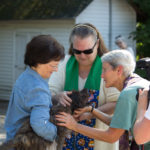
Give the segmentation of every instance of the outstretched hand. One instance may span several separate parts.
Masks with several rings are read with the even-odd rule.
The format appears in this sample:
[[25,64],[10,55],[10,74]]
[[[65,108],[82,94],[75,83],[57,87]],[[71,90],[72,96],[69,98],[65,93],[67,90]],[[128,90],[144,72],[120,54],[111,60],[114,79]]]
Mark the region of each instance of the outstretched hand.
[[79,121],[89,119],[87,120],[91,119],[92,115],[93,114],[89,113],[91,110],[91,106],[87,106],[83,108],[80,108],[76,110],[75,111],[73,115],[74,118]]
[[72,91],[66,91],[59,94],[59,99],[61,104],[66,107],[66,106],[70,106],[72,101],[71,98],[68,97],[69,94],[72,94]]
[[77,124],[77,123],[73,117],[74,116],[72,116],[69,114],[64,112],[60,112],[58,115],[55,115],[57,121],[59,121],[59,123],[57,123],[57,125],[67,127],[69,129],[74,130]]

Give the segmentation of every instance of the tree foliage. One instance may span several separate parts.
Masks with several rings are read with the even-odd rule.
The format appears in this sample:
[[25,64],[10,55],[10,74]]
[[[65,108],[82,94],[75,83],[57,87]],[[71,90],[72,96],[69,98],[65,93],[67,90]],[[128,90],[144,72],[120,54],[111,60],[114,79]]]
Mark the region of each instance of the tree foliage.
[[140,57],[138,58],[146,57],[150,57],[150,0],[128,0],[128,1],[133,7],[136,11],[137,15],[137,22],[136,31],[132,33],[133,36],[136,41],[137,45],[136,43],[137,55]]
[[80,13],[92,0],[14,0],[16,1],[10,0],[1,0],[0,3],[0,20],[18,20],[33,19],[31,20],[38,19],[48,19],[67,18],[74,17]]

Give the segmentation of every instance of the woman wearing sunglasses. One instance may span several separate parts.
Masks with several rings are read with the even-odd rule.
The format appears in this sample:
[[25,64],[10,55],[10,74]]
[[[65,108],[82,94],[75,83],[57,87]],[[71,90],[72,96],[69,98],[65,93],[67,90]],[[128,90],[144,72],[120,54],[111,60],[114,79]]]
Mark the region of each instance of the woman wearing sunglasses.
[[[91,24],[86,23],[84,24],[77,24],[72,30],[70,36],[70,42],[69,55],[66,56],[64,61],[59,65],[58,72],[53,74],[49,81],[49,85],[51,92],[56,93],[64,91],[80,90],[84,88],[89,89],[90,96],[88,101],[92,104],[93,108],[96,107],[105,113],[112,114],[115,107],[117,98],[118,98],[119,92],[116,88],[105,88],[105,85],[103,79],[101,79],[102,67],[101,56],[108,51],[98,30]],[[95,141],[91,138],[89,138],[80,134],[72,132],[71,137],[66,138],[63,150],[70,149],[72,150],[77,149],[101,150],[99,149],[106,150],[118,150],[118,143],[112,144],[104,143],[106,142]],[[74,114],[74,117],[82,124],[92,127],[102,128],[106,128],[108,127],[98,120],[95,120],[91,113],[85,113],[83,114]],[[62,93],[60,95],[60,102],[65,105],[70,105],[71,101],[66,94]]]

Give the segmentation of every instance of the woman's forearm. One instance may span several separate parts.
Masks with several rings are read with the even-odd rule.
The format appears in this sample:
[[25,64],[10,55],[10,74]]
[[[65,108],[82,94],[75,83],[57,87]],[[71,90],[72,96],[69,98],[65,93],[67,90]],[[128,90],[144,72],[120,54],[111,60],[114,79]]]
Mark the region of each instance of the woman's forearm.
[[109,114],[113,114],[116,106],[116,101],[114,102],[107,102],[107,103],[102,105],[99,107],[97,108],[104,113]]
[[102,121],[103,122],[108,125],[110,124],[112,118],[112,114],[114,111],[116,104],[116,102],[109,102],[111,103],[107,103],[99,107],[98,108],[93,110],[92,115],[93,115],[92,118],[96,118],[95,117]]
[[104,131],[103,131],[99,129],[93,128],[77,123],[75,127],[72,129],[75,131],[91,138],[92,138],[106,142],[112,143],[118,140],[116,137],[116,139],[112,136],[110,135],[112,135],[110,130]]
[[124,132],[126,130],[122,129],[112,128],[108,128],[108,129],[104,131],[104,130],[94,128],[90,127],[77,123],[73,117],[72,115],[71,117],[71,115],[64,112],[60,112],[57,116],[56,114],[56,120],[57,120],[60,122],[56,124],[62,126],[64,126],[70,129],[82,134],[91,138],[92,138],[106,142],[112,143],[117,141]]
[[102,112],[99,110],[98,109],[94,109],[92,113],[94,116],[103,122],[108,125],[110,125],[110,124],[112,117],[112,116]]

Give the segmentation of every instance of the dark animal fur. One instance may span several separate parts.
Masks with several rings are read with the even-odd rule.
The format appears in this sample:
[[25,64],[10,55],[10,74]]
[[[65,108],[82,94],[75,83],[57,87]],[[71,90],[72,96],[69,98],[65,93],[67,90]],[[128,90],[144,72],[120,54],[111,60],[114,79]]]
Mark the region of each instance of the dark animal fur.
[[[48,141],[38,136],[32,129],[29,122],[29,117],[23,124],[16,134],[13,140],[8,141],[8,142],[3,144],[0,146],[0,150],[8,150],[12,148],[13,148],[16,150],[46,150],[46,148],[50,146],[53,142]],[[50,121],[54,124],[56,125],[57,121],[56,122],[55,115],[59,112],[66,112],[71,114],[73,113],[75,109],[85,107],[88,101],[88,91],[85,89],[80,92],[78,91],[73,91],[71,95],[68,96],[72,99],[72,102],[71,107],[65,107],[59,103],[59,96],[57,95],[52,98],[53,106],[50,111]],[[71,131],[64,127],[58,126],[57,129],[57,137],[55,140],[57,144],[57,150],[62,150],[63,145],[66,135],[71,132]]]

